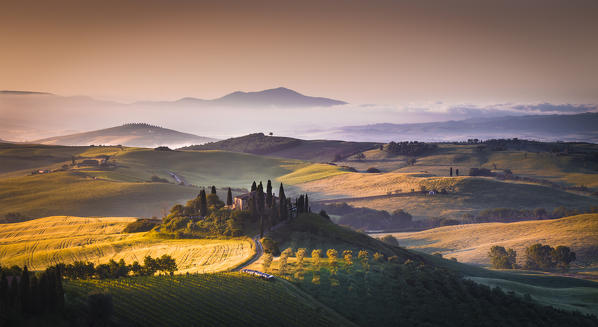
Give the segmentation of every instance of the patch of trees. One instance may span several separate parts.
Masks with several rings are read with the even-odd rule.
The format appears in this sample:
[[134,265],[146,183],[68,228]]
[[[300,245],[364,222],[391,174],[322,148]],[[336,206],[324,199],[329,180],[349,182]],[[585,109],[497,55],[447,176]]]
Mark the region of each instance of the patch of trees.
[[173,151],[173,150],[166,146],[159,146],[155,148],[154,147],[154,151]]
[[367,169],[366,172],[369,173],[380,173],[382,172],[378,169],[374,167],[371,167]]
[[[327,259],[322,258],[322,250],[313,250],[311,260],[312,266],[296,265],[294,275],[287,272],[284,276],[324,304],[361,326],[560,326],[595,326],[598,322],[597,317],[574,312],[560,310],[535,303],[529,295],[520,296],[513,292],[505,292],[499,288],[490,288],[466,279],[451,271],[416,260],[405,260],[394,256],[386,257],[380,253],[372,255],[366,251],[355,253],[349,250],[340,252],[327,250]],[[293,271],[292,267],[284,269]]]
[[178,204],[172,207],[169,214],[163,218],[159,228],[159,234],[162,235],[175,238],[200,238],[218,236],[242,236],[243,222],[249,218],[248,212],[244,211],[233,211],[229,207],[225,207],[225,203],[220,200],[216,192],[216,188],[212,186],[208,195],[203,188],[197,197],[189,201],[184,205]]
[[152,230],[155,226],[159,225],[159,223],[155,221],[153,221],[149,219],[139,219],[135,221],[128,224],[123,231],[125,233],[129,233],[146,232]]
[[168,274],[172,275],[178,268],[176,264],[176,260],[169,255],[164,254],[160,257],[154,258],[150,256],[146,256],[141,264],[137,261],[127,265],[123,258],[117,262],[112,259],[107,263],[94,265],[92,262],[76,261],[70,264],[58,264],[54,266],[57,270],[61,271],[63,276],[70,279],[114,279],[131,276],[152,276],[158,273]]
[[493,268],[500,269],[513,269],[517,268],[516,260],[517,252],[510,248],[508,250],[501,246],[492,246],[488,254],[492,264]]
[[490,169],[484,168],[470,168],[469,172],[469,176],[487,176],[491,177],[496,175],[489,170]]
[[482,210],[476,215],[467,214],[462,217],[462,223],[469,223],[494,222],[512,222],[525,220],[546,219],[554,219],[571,216],[587,212],[593,212],[593,210],[598,210],[598,208],[591,208],[586,211],[576,209],[572,209],[561,206],[549,212],[545,208],[527,209],[501,208],[487,209]]
[[407,228],[413,227],[413,223],[412,216],[408,213],[400,209],[396,210],[392,213],[382,210],[378,210],[367,208],[359,208],[351,206],[346,203],[332,203],[334,204],[320,205],[321,209],[325,210],[327,214],[337,215],[341,217],[335,222],[341,225],[349,226],[355,229],[366,230],[383,230]]
[[[571,262],[576,261],[576,254],[570,250],[568,246],[558,246],[554,248],[548,245],[544,245],[540,243],[536,243],[526,248],[525,254],[526,256],[524,269],[545,271],[558,270],[568,270]],[[494,268],[505,269],[513,269],[518,268],[516,261],[517,253],[512,249],[506,249],[501,246],[493,246],[489,251],[488,255]]]
[[61,273],[57,268],[49,268],[42,272],[38,273],[29,272],[27,266],[22,267],[15,266],[8,269],[0,267],[0,325],[7,326],[22,326],[27,325],[27,321],[43,320],[51,316],[59,316],[63,313],[65,304]]
[[420,142],[416,141],[412,141],[396,142],[392,141],[384,146],[383,150],[394,155],[414,156],[418,156],[437,149],[437,145],[435,144]]
[[526,250],[526,259],[524,268],[534,270],[552,270],[557,269],[568,270],[571,262],[576,260],[576,254],[569,249],[571,248],[564,246],[558,246],[554,248],[548,245],[543,245],[539,243],[529,246]]

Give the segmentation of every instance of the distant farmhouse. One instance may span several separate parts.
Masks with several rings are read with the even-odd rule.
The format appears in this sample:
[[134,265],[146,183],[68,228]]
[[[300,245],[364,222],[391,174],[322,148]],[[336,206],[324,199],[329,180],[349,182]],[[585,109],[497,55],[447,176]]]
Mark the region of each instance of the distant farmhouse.
[[[239,195],[234,197],[232,207],[233,210],[249,210],[249,205],[250,201],[256,201],[257,197],[257,191],[253,191],[251,192]],[[278,204],[279,200],[280,199],[273,194],[273,204]]]
[[108,162],[109,156],[105,156],[101,157],[82,160],[81,162],[77,163],[77,167],[98,167],[102,166],[103,167],[108,165]]

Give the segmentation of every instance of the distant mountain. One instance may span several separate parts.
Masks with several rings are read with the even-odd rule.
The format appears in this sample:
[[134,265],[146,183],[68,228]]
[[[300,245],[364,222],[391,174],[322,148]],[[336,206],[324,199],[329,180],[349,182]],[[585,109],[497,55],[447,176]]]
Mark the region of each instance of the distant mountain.
[[246,107],[254,108],[259,107],[269,108],[274,107],[282,108],[289,107],[295,108],[306,107],[326,107],[347,104],[346,102],[338,100],[322,97],[316,97],[306,96],[295,91],[282,87],[254,92],[245,92],[237,91],[216,99],[209,100],[194,98],[183,98],[175,102],[188,105],[192,104],[206,106]]
[[344,158],[357,153],[377,147],[380,143],[366,142],[350,142],[331,140],[305,140],[287,137],[269,136],[260,133],[256,133],[240,137],[232,138],[216,142],[182,148],[188,150],[222,150],[272,156],[277,157],[297,159],[321,162],[327,162],[335,160],[337,158]]
[[152,147],[163,146],[178,147],[193,144],[199,144],[216,140],[211,138],[194,135],[143,123],[134,123],[115,127],[82,133],[47,138],[35,141],[33,143],[57,145],[89,145],[93,144],[98,145],[121,145],[139,147]]
[[511,138],[515,137],[545,141],[578,141],[598,143],[598,113],[583,113],[568,115],[545,115],[509,116],[494,118],[478,118],[456,121],[409,124],[393,124],[389,123],[342,127],[328,133],[326,137],[384,142],[396,140],[443,141],[458,141],[470,138],[486,139],[495,138]]

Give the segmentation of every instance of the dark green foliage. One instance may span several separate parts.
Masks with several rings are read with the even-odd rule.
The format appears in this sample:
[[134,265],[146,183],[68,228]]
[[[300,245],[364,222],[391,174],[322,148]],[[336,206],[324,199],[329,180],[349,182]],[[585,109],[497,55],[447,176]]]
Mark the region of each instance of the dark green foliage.
[[516,295],[506,293],[497,287],[493,289],[462,278],[449,271],[416,261],[408,260],[401,264],[401,260],[386,261],[374,260],[367,261],[367,256],[362,255],[359,264],[338,263],[338,269],[324,268],[317,270],[313,267],[303,272],[303,279],[291,279],[294,283],[320,301],[335,310],[360,326],[473,326],[595,326],[598,322],[596,317],[541,306]]
[[257,190],[257,186],[255,181],[254,180],[251,186],[251,192],[253,192]]
[[492,246],[488,254],[490,258],[493,267],[499,269],[512,269],[516,268],[516,252],[512,249],[506,249],[501,246]]
[[270,180],[267,181],[266,196],[266,204],[268,208],[271,208],[273,205],[273,200],[272,185]]
[[217,194],[217,191],[215,186],[212,186],[211,189],[211,194]]
[[371,167],[367,169],[366,172],[369,173],[380,173],[382,172],[378,169],[374,167]]
[[380,238],[381,241],[389,245],[394,246],[399,246],[399,242],[398,241],[393,235],[389,234]]
[[208,207],[206,194],[205,190],[202,189],[200,192],[199,197],[199,215],[203,217],[205,217],[208,213]]
[[112,296],[108,293],[96,292],[92,292],[88,297],[87,301],[87,305],[89,309],[89,318],[92,323],[91,327],[92,326],[107,326],[113,313],[113,305]]
[[557,246],[556,249],[548,245],[543,245],[538,243],[530,246],[526,249],[526,257],[525,268],[535,270],[551,270],[557,268],[565,270],[569,268],[570,263],[576,259],[575,253],[571,251],[569,247],[563,246]]
[[139,219],[129,224],[128,224],[122,232],[129,233],[146,232],[158,225],[158,222],[147,219]]
[[232,191],[230,187],[229,186],[227,193],[227,198],[226,205],[231,206],[233,203]]
[[154,148],[154,151],[173,151],[173,150],[166,146],[161,146]]
[[280,251],[277,242],[272,239],[273,238],[267,237],[263,237],[260,241],[263,247],[265,253],[268,253],[273,255],[276,256],[280,255]]
[[425,153],[436,149],[438,145],[434,144],[426,143],[414,141],[410,142],[406,141],[404,142],[391,142],[387,144],[384,148],[385,151],[396,155],[415,156],[421,155]]
[[153,258],[149,256],[144,257],[143,266],[136,261],[129,265],[125,263],[124,259],[121,259],[117,262],[111,259],[107,264],[101,264],[95,265],[91,262],[77,261],[71,264],[58,264],[52,268],[63,272],[64,278],[75,279],[90,279],[94,278],[101,279],[115,279],[132,275],[137,276],[149,276],[153,275],[157,272],[172,274],[173,272],[178,270],[175,259],[170,256],[165,254],[158,258]]
[[213,209],[219,209],[224,207],[225,206],[224,202],[220,200],[217,194],[213,193],[207,195],[207,204],[208,208]]
[[283,185],[281,182],[279,189],[279,203],[280,201],[279,210],[279,217],[282,221],[288,219],[289,213],[289,208],[287,199],[284,190]]
[[[62,314],[64,307],[64,294],[62,286],[62,279],[60,270],[53,268],[49,268],[42,272],[37,274],[29,272],[26,266],[22,269],[4,269],[0,266],[0,326],[25,326],[31,321],[41,320],[52,317],[54,318],[58,317]],[[21,272],[20,276],[12,273],[17,270]],[[10,277],[11,282],[7,281]]]

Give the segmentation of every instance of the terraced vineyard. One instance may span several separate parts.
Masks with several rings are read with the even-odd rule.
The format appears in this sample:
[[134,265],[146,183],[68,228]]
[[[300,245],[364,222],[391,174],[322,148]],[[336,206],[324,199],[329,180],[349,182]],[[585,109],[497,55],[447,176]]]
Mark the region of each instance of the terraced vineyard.
[[143,326],[352,326],[353,324],[288,283],[282,280],[272,281],[265,281],[238,273],[210,274],[149,277],[138,277],[114,280],[78,280],[65,282],[65,290],[70,302],[83,303],[90,292],[97,291],[106,291],[112,295],[115,311],[115,319],[121,322],[131,322]]
[[179,269],[178,273],[210,272],[225,271],[240,265],[255,254],[254,243],[247,237],[222,240],[187,239],[164,239],[152,237],[145,233],[125,234],[121,232],[128,223],[136,218],[90,218],[57,216],[38,219],[21,223],[7,224],[0,224],[0,264],[5,266],[16,265],[27,265],[35,271],[60,262],[69,263],[79,260],[91,261],[95,263],[104,263],[111,259],[117,260],[121,258],[130,263],[135,260],[142,261],[144,256],[149,255],[154,257],[168,254],[175,258]]

